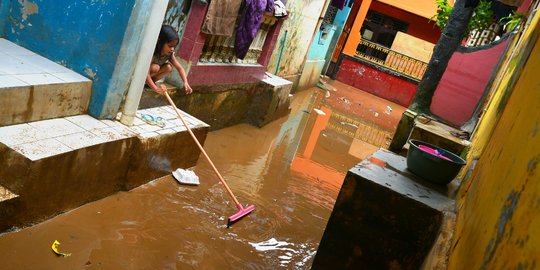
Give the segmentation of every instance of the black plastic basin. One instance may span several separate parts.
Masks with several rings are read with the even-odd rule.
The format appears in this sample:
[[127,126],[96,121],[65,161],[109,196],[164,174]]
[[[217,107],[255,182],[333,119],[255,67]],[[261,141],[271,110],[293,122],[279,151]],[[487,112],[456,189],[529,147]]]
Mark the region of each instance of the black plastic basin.
[[[410,171],[424,179],[430,182],[443,185],[447,185],[449,183],[456,177],[460,170],[466,163],[463,159],[455,154],[437,146],[420,141],[412,139],[408,141],[410,145],[407,156],[407,166]],[[437,151],[442,156],[438,156],[420,149],[419,146],[425,146]]]

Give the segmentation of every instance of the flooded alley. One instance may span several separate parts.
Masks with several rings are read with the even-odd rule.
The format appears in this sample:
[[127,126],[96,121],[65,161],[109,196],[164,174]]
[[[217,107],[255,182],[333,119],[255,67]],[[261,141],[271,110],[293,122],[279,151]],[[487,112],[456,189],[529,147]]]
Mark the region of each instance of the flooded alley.
[[[199,186],[182,186],[169,175],[127,192],[123,192],[83,206],[31,227],[0,235],[0,259],[3,269],[309,269],[313,260],[346,172],[357,163],[380,147],[387,147],[404,108],[337,82],[322,85],[328,90],[313,88],[294,95],[289,115],[260,128],[242,124],[209,133],[203,146],[242,204],[255,204],[255,211],[227,229],[227,217],[237,212],[236,207],[202,155],[194,169],[201,182]],[[59,252],[72,254],[65,257],[55,255],[50,248],[55,240],[60,241]]]

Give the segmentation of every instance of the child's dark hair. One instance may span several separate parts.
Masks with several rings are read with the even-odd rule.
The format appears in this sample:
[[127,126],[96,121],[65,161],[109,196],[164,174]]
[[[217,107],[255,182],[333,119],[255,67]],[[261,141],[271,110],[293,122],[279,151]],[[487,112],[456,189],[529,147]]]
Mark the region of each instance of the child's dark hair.
[[154,51],[154,55],[160,56],[159,55],[164,44],[168,43],[170,41],[175,40],[179,40],[179,37],[177,32],[172,26],[168,25],[162,25],[162,27],[160,31],[157,43]]

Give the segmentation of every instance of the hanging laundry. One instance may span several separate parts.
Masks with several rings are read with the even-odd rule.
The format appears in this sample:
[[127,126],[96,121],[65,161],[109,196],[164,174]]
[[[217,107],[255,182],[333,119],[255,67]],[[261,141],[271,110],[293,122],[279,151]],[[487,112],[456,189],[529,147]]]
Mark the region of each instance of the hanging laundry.
[[274,17],[281,19],[285,18],[288,16],[288,12],[285,5],[282,1],[278,0],[275,0],[274,3]]
[[250,46],[258,31],[262,21],[264,11],[273,12],[274,4],[274,0],[245,0],[244,5],[241,10],[241,15],[239,23],[237,29],[236,28],[235,49],[236,57],[240,59],[244,59],[248,51]]
[[202,28],[201,27],[201,32],[212,35],[228,36],[232,36],[242,1],[243,0],[212,0],[209,5]]

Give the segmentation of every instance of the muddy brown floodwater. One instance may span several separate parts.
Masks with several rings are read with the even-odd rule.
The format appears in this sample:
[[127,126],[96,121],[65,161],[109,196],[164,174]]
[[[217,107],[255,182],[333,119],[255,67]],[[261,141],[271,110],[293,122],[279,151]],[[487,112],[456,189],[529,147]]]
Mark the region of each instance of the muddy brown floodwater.
[[[226,192],[205,160],[201,157],[195,171],[202,181],[197,187],[179,185],[171,176],[161,178],[128,192],[123,192],[83,206],[31,227],[0,235],[0,269],[309,269],[313,260],[346,171],[379,146],[386,146],[392,130],[374,128],[372,123],[353,117],[351,106],[361,106],[363,112],[382,122],[396,125],[403,110],[388,102],[371,97],[353,97],[340,95],[338,89],[325,98],[325,92],[319,89],[311,89],[294,95],[291,114],[260,129],[243,124],[209,133],[204,147],[242,204],[254,204],[256,208],[254,212],[227,229],[226,218],[238,211]],[[52,252],[51,245],[57,239],[60,243],[59,250],[72,256],[59,257]],[[387,105],[393,106],[393,113],[383,112]],[[367,105],[367,99],[374,99],[373,104]]]

